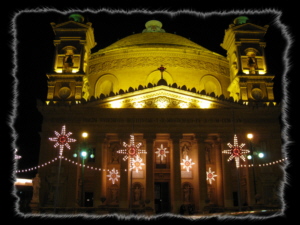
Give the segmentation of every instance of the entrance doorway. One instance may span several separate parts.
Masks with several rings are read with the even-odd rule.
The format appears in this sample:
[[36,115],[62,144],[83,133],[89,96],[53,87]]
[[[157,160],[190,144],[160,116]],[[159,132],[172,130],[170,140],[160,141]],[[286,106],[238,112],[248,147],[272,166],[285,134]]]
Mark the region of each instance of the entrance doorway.
[[155,182],[155,210],[156,214],[170,212],[169,192],[169,182]]

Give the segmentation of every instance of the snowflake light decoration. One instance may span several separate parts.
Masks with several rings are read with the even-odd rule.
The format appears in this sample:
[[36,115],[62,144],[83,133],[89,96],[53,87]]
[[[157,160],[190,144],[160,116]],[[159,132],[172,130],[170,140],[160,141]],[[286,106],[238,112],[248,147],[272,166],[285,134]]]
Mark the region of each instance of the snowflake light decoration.
[[124,145],[125,149],[118,150],[117,153],[121,154],[125,154],[125,156],[123,158],[124,162],[125,161],[129,158],[133,158],[137,156],[139,154],[144,154],[148,153],[144,150],[141,150],[140,147],[142,144],[143,143],[139,143],[135,145],[134,136],[135,135],[130,135],[130,143],[128,144],[124,142],[123,143],[123,147]]
[[114,168],[110,171],[109,172],[110,174],[106,176],[110,178],[108,179],[112,181],[112,184],[115,184],[116,180],[117,182],[119,177],[120,179],[120,175],[118,174],[118,170],[114,170],[116,169]]
[[23,157],[19,156],[21,155],[17,155],[17,151],[19,150],[15,149],[15,159],[17,160]]
[[215,181],[214,177],[218,176],[214,174],[216,172],[212,171],[211,170],[210,166],[209,169],[206,173],[207,175],[207,179],[205,180],[208,180],[211,185],[213,180],[214,181]]
[[60,147],[59,155],[62,156],[64,148],[65,147],[67,147],[69,149],[71,148],[69,144],[69,142],[75,142],[76,140],[77,139],[69,138],[69,136],[73,133],[69,132],[66,135],[66,129],[65,124],[62,128],[61,133],[59,133],[56,131],[54,131],[56,137],[49,138],[50,141],[54,141],[56,142],[54,146],[56,148],[57,146],[61,146]]
[[142,167],[142,166],[146,165],[142,162],[142,158],[138,156],[137,156],[134,158],[129,159],[131,160],[131,165],[130,170],[135,169],[138,174],[139,168],[141,171]]
[[183,169],[187,168],[186,169],[186,171],[189,172],[189,169],[193,167],[191,166],[195,164],[194,161],[193,163],[191,158],[189,159],[187,155],[185,159],[181,159],[184,161],[180,164],[183,165]]
[[242,143],[241,145],[238,145],[238,142],[237,137],[238,136],[234,135],[234,145],[233,145],[229,143],[227,144],[230,148],[230,150],[223,150],[222,152],[226,154],[231,154],[227,161],[231,161],[234,157],[235,158],[236,166],[238,169],[240,165],[240,160],[241,158],[244,162],[245,160],[245,158],[243,154],[249,153],[251,151],[241,148],[246,144]]
[[166,153],[168,153],[170,152],[165,150],[168,148],[164,148],[162,144],[161,143],[161,147],[156,149],[158,150],[155,152],[159,158],[160,156],[162,161],[164,156],[165,157],[166,157]]

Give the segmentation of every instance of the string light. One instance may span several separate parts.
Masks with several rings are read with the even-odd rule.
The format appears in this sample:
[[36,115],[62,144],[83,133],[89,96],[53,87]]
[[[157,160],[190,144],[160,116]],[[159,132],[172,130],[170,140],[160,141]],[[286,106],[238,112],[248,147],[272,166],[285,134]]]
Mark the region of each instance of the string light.
[[183,169],[187,168],[186,169],[186,171],[189,172],[189,169],[193,167],[191,166],[195,164],[195,163],[190,161],[192,161],[191,157],[190,160],[187,155],[186,158],[187,159],[181,159],[184,161],[180,164],[183,165]]
[[160,156],[162,161],[165,156],[166,158],[166,153],[168,153],[170,152],[165,150],[168,148],[164,148],[163,145],[162,143],[160,148],[157,148],[157,151],[155,152],[159,158]]
[[253,164],[248,164],[240,165],[240,167],[261,167],[275,165],[279,163],[281,163],[285,161],[286,160],[288,159],[286,158],[282,158],[284,159],[277,160],[272,162],[260,164],[255,165]]
[[144,154],[148,153],[144,150],[141,150],[140,147],[142,144],[143,143],[139,143],[135,145],[134,136],[135,135],[130,135],[130,143],[128,144],[124,142],[123,143],[123,147],[124,145],[125,149],[118,150],[117,153],[121,154],[125,154],[125,156],[123,158],[124,162],[125,161],[129,158],[133,158],[137,156],[139,154]]
[[236,163],[236,167],[239,168],[240,166],[240,160],[241,158],[244,162],[245,160],[245,158],[243,154],[249,153],[251,151],[241,148],[246,144],[242,143],[241,145],[238,145],[238,142],[237,137],[238,136],[234,135],[234,142],[233,146],[231,143],[226,144],[229,146],[230,150],[223,150],[222,152],[226,154],[231,154],[229,158],[228,157],[228,161],[230,161],[234,158]]
[[111,171],[109,171],[110,174],[106,176],[110,178],[108,179],[112,181],[112,185],[113,183],[114,185],[116,180],[117,182],[119,177],[120,179],[120,174],[119,176],[118,171],[117,169],[116,171],[114,167]]
[[142,158],[138,156],[134,157],[136,158],[132,158],[130,159],[131,163],[130,170],[131,170],[135,169],[138,174],[138,172],[139,169],[142,170],[142,166],[146,165],[142,162]]
[[[33,171],[39,169],[39,168],[47,166],[55,162],[59,158],[55,158],[47,162],[37,166],[25,169],[16,170],[15,173],[21,173]],[[257,167],[266,166],[270,166],[275,165],[281,163],[283,163],[288,158],[284,158],[282,159],[267,163],[255,165],[251,164],[247,165],[240,165],[240,167],[244,167],[259,166]],[[78,163],[63,156],[60,157],[63,158],[64,158],[66,162],[69,162],[75,165],[79,166],[79,164]],[[90,167],[88,168],[94,170],[99,171],[105,171],[105,169],[94,167]],[[125,173],[127,170],[128,169],[124,169]],[[81,164],[80,165],[81,167]]]
[[75,142],[76,140],[77,139],[69,138],[69,136],[73,133],[69,132],[66,135],[66,128],[64,124],[62,127],[61,133],[59,133],[56,131],[54,131],[56,137],[49,138],[50,141],[54,141],[56,142],[54,146],[55,149],[57,146],[61,146],[60,147],[59,155],[62,156],[64,148],[65,147],[67,147],[69,149],[71,148],[69,144],[69,142]]
[[211,170],[210,166],[209,169],[206,173],[207,175],[207,179],[211,185],[213,180],[214,181],[215,181],[214,177],[218,176],[214,174],[216,172],[212,171]]
[[17,151],[19,150],[15,149],[15,159],[17,160],[23,157],[20,157],[22,156],[17,155]]

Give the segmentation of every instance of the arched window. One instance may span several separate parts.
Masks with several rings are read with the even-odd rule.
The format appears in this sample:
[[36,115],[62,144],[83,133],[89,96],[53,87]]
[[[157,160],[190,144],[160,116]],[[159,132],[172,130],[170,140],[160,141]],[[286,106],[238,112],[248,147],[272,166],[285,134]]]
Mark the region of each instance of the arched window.
[[220,96],[222,94],[222,90],[221,85],[218,79],[215,77],[211,75],[206,75],[202,77],[200,81],[199,90],[206,90],[204,91],[208,94],[215,93],[216,96]]
[[95,87],[95,96],[98,97],[102,94],[106,96],[108,96],[112,93],[110,92],[116,93],[119,89],[119,84],[118,80],[115,75],[109,74],[108,74],[101,76],[97,81]]

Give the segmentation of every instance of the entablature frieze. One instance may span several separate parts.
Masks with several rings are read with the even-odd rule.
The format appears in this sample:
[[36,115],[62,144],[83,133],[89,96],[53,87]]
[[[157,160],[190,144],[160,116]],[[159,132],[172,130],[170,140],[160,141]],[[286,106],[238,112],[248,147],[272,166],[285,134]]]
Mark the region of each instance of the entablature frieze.
[[219,74],[225,76],[229,76],[229,70],[227,62],[224,62],[218,59],[213,60],[209,60],[205,58],[205,60],[201,59],[197,59],[197,57],[182,57],[182,55],[177,56],[173,55],[172,57],[168,56],[149,56],[145,55],[145,56],[121,58],[107,58],[104,62],[104,60],[100,62],[95,60],[95,62],[91,61],[90,62],[88,71],[90,75],[101,72],[115,70],[113,69],[133,68],[131,67],[139,68],[143,68],[148,66],[155,68],[159,65],[163,65],[167,67],[179,67],[189,69],[201,70],[205,70],[210,72]]
[[235,124],[258,123],[266,123],[270,122],[271,123],[275,121],[269,117],[269,119],[263,118],[240,118],[233,120],[232,118],[224,116],[225,117],[206,118],[200,117],[202,118],[188,118],[176,117],[170,118],[152,117],[132,118],[126,117],[122,118],[114,117],[89,117],[83,116],[85,117],[60,117],[44,118],[45,123],[49,122],[50,123],[67,123],[90,124],[111,124],[115,125],[128,124],[143,124],[148,125],[153,124],[171,124],[182,125],[186,124],[189,125],[202,124],[202,125],[206,124],[210,125],[215,124],[231,124],[234,122]]

